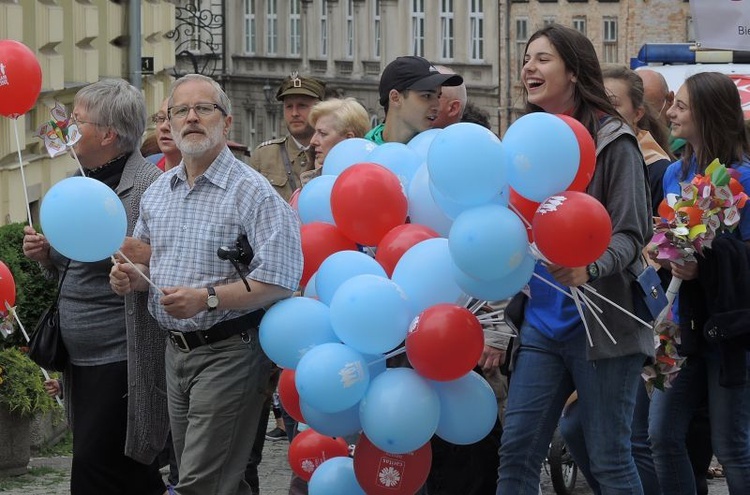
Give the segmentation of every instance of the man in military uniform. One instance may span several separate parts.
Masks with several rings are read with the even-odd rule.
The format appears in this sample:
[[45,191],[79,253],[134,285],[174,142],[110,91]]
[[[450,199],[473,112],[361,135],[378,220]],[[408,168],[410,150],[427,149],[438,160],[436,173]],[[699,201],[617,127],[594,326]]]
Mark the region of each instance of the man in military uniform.
[[325,83],[312,78],[300,77],[295,70],[280,86],[276,95],[276,99],[283,102],[284,118],[289,134],[284,137],[263,142],[252,153],[250,161],[251,166],[267,178],[281,196],[288,201],[294,191],[302,185],[300,174],[314,169],[314,153],[308,146],[315,130],[308,124],[308,115],[311,108],[325,97]]

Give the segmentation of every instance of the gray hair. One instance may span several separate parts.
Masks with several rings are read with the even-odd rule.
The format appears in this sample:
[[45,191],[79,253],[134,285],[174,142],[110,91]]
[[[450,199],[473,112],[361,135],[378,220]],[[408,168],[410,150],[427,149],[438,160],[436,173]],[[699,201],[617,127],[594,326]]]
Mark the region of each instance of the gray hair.
[[216,81],[206,76],[199,74],[188,74],[174,81],[170,89],[170,93],[168,103],[168,107],[171,107],[173,103],[173,95],[176,89],[184,83],[192,81],[197,81],[209,83],[214,89],[216,93],[217,103],[225,110],[227,115],[232,115],[231,103],[229,98],[225,92]]
[[81,106],[86,110],[88,117],[103,127],[112,128],[117,135],[117,146],[120,151],[128,153],[137,149],[146,126],[147,113],[145,99],[140,91],[123,79],[108,78],[91,84],[78,91],[74,99],[74,106]]

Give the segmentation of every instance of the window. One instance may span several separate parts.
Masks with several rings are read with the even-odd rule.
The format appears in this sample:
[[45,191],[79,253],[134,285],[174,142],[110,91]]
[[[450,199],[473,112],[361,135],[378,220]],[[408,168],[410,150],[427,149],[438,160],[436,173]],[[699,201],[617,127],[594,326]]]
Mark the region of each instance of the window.
[[374,32],[373,55],[374,58],[379,60],[381,52],[381,13],[380,0],[376,0],[373,2],[374,14],[373,16],[374,20]]
[[245,0],[245,8],[244,19],[245,35],[244,52],[248,54],[256,54],[256,29],[257,31],[256,23],[255,0]]
[[278,19],[277,0],[268,0],[267,4],[266,17],[267,31],[266,35],[267,45],[266,50],[269,55],[275,55],[277,52],[278,30]]
[[321,3],[320,28],[320,57],[327,57],[328,39],[328,27],[327,18],[328,4],[327,0],[323,0]]
[[528,18],[516,18],[516,34],[515,38],[517,69],[516,74],[517,80],[521,80],[522,69],[524,64],[524,60],[525,47],[528,40]]
[[484,61],[484,38],[483,34],[484,28],[483,5],[483,0],[471,0],[469,16],[470,22],[470,59],[473,61]]
[[424,0],[412,0],[411,27],[412,25],[412,55],[420,56],[424,56],[424,40],[425,18]]
[[604,63],[617,63],[618,59],[617,48],[618,50],[617,37],[617,18],[613,17],[605,17],[603,23],[603,59]]
[[301,35],[300,0],[292,0],[290,4],[290,22],[289,26],[290,44],[289,51],[290,55],[300,55]]
[[572,21],[573,21],[573,28],[578,31],[585,36],[587,35],[586,21],[586,17],[574,17]]
[[441,0],[440,14],[441,36],[441,44],[440,57],[444,60],[449,60],[453,58],[454,54],[454,29],[453,6],[453,0]]
[[353,0],[348,0],[347,4],[346,17],[346,30],[347,35],[346,46],[346,58],[353,58],[354,46],[354,13]]
[[545,27],[555,23],[555,17],[551,16],[545,16],[543,19],[543,26],[545,26]]

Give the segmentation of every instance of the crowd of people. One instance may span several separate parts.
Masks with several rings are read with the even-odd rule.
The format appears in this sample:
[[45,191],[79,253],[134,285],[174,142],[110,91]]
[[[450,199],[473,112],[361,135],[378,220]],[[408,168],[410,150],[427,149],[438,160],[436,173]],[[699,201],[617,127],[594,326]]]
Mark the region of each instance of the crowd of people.
[[[288,134],[259,144],[248,164],[234,157],[228,145],[233,120],[231,99],[214,80],[194,73],[176,80],[158,112],[152,116],[159,156],[150,163],[138,148],[148,120],[142,94],[123,80],[106,79],[79,90],[71,113],[83,136],[74,147],[85,175],[109,185],[121,199],[128,216],[128,236],[121,250],[128,258],[89,263],[66,259],[31,227],[26,227],[22,250],[60,284],[61,331],[72,362],[61,379],[45,383],[50,394],[62,394],[73,433],[72,494],[259,495],[257,469],[280,371],[261,350],[257,328],[266,308],[298,291],[303,262],[298,218],[289,203],[321,171],[328,152],[344,139],[363,138],[375,143],[407,143],[419,133],[464,121],[491,127],[488,115],[469,101],[463,77],[418,56],[402,56],[387,64],[379,81],[379,100],[386,118],[371,130],[367,110],[354,98],[329,98],[323,81],[294,73],[277,88]],[[731,495],[750,494],[750,364],[746,347],[705,339],[703,329],[748,323],[750,217],[741,209],[738,230],[715,241],[711,255],[686,263],[665,262],[649,245],[659,204],[717,159],[738,172],[739,183],[750,192],[750,148],[737,87],[727,76],[715,73],[694,74],[674,95],[656,72],[601,66],[591,41],[578,31],[552,23],[533,34],[526,45],[521,79],[524,111],[569,115],[582,123],[596,144],[596,167],[586,191],[604,205],[613,225],[609,248],[591,265],[571,268],[539,261],[527,290],[508,301],[506,323],[518,336],[511,340],[491,326],[485,330],[485,348],[476,370],[486,377],[504,406],[490,435],[474,445],[454,446],[434,436],[432,468],[420,495],[537,495],[546,453],[558,422],[577,464],[596,494],[692,495],[705,492],[706,454],[718,457]],[[572,286],[596,291],[633,312],[632,281],[648,262],[658,266],[666,284],[671,276],[684,280],[672,318],[682,329],[681,353],[689,358],[671,388],[648,395],[640,371],[654,356],[654,331],[606,304],[598,316],[580,313],[565,291]],[[271,439],[292,438],[302,428],[284,411],[276,409],[277,427]],[[239,268],[217,257],[216,246],[238,246]],[[288,493],[308,493],[305,481],[293,476]],[[704,289],[718,282],[731,297],[718,298]],[[168,487],[158,471],[172,457]],[[703,448],[689,448],[695,437],[703,439]],[[393,359],[389,366],[409,365],[404,359]]]

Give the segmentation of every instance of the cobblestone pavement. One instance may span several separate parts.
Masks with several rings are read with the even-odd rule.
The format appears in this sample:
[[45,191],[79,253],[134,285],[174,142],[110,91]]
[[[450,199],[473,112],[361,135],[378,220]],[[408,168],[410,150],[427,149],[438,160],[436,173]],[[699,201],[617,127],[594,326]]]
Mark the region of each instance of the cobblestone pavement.
[[[31,474],[8,480],[0,480],[0,493],[11,495],[69,495],[69,478],[71,461],[69,457],[51,457],[49,458],[34,458],[31,462]],[[263,459],[259,471],[261,495],[287,495],[291,471],[288,465],[286,455],[288,445],[287,441],[278,441],[274,442],[266,441]],[[724,478],[709,480],[709,495],[729,495]],[[573,495],[591,495],[592,491],[588,487],[583,478],[579,476]],[[555,495],[548,475],[543,471],[542,476],[542,495]],[[269,430],[275,425],[272,419],[269,423]]]

